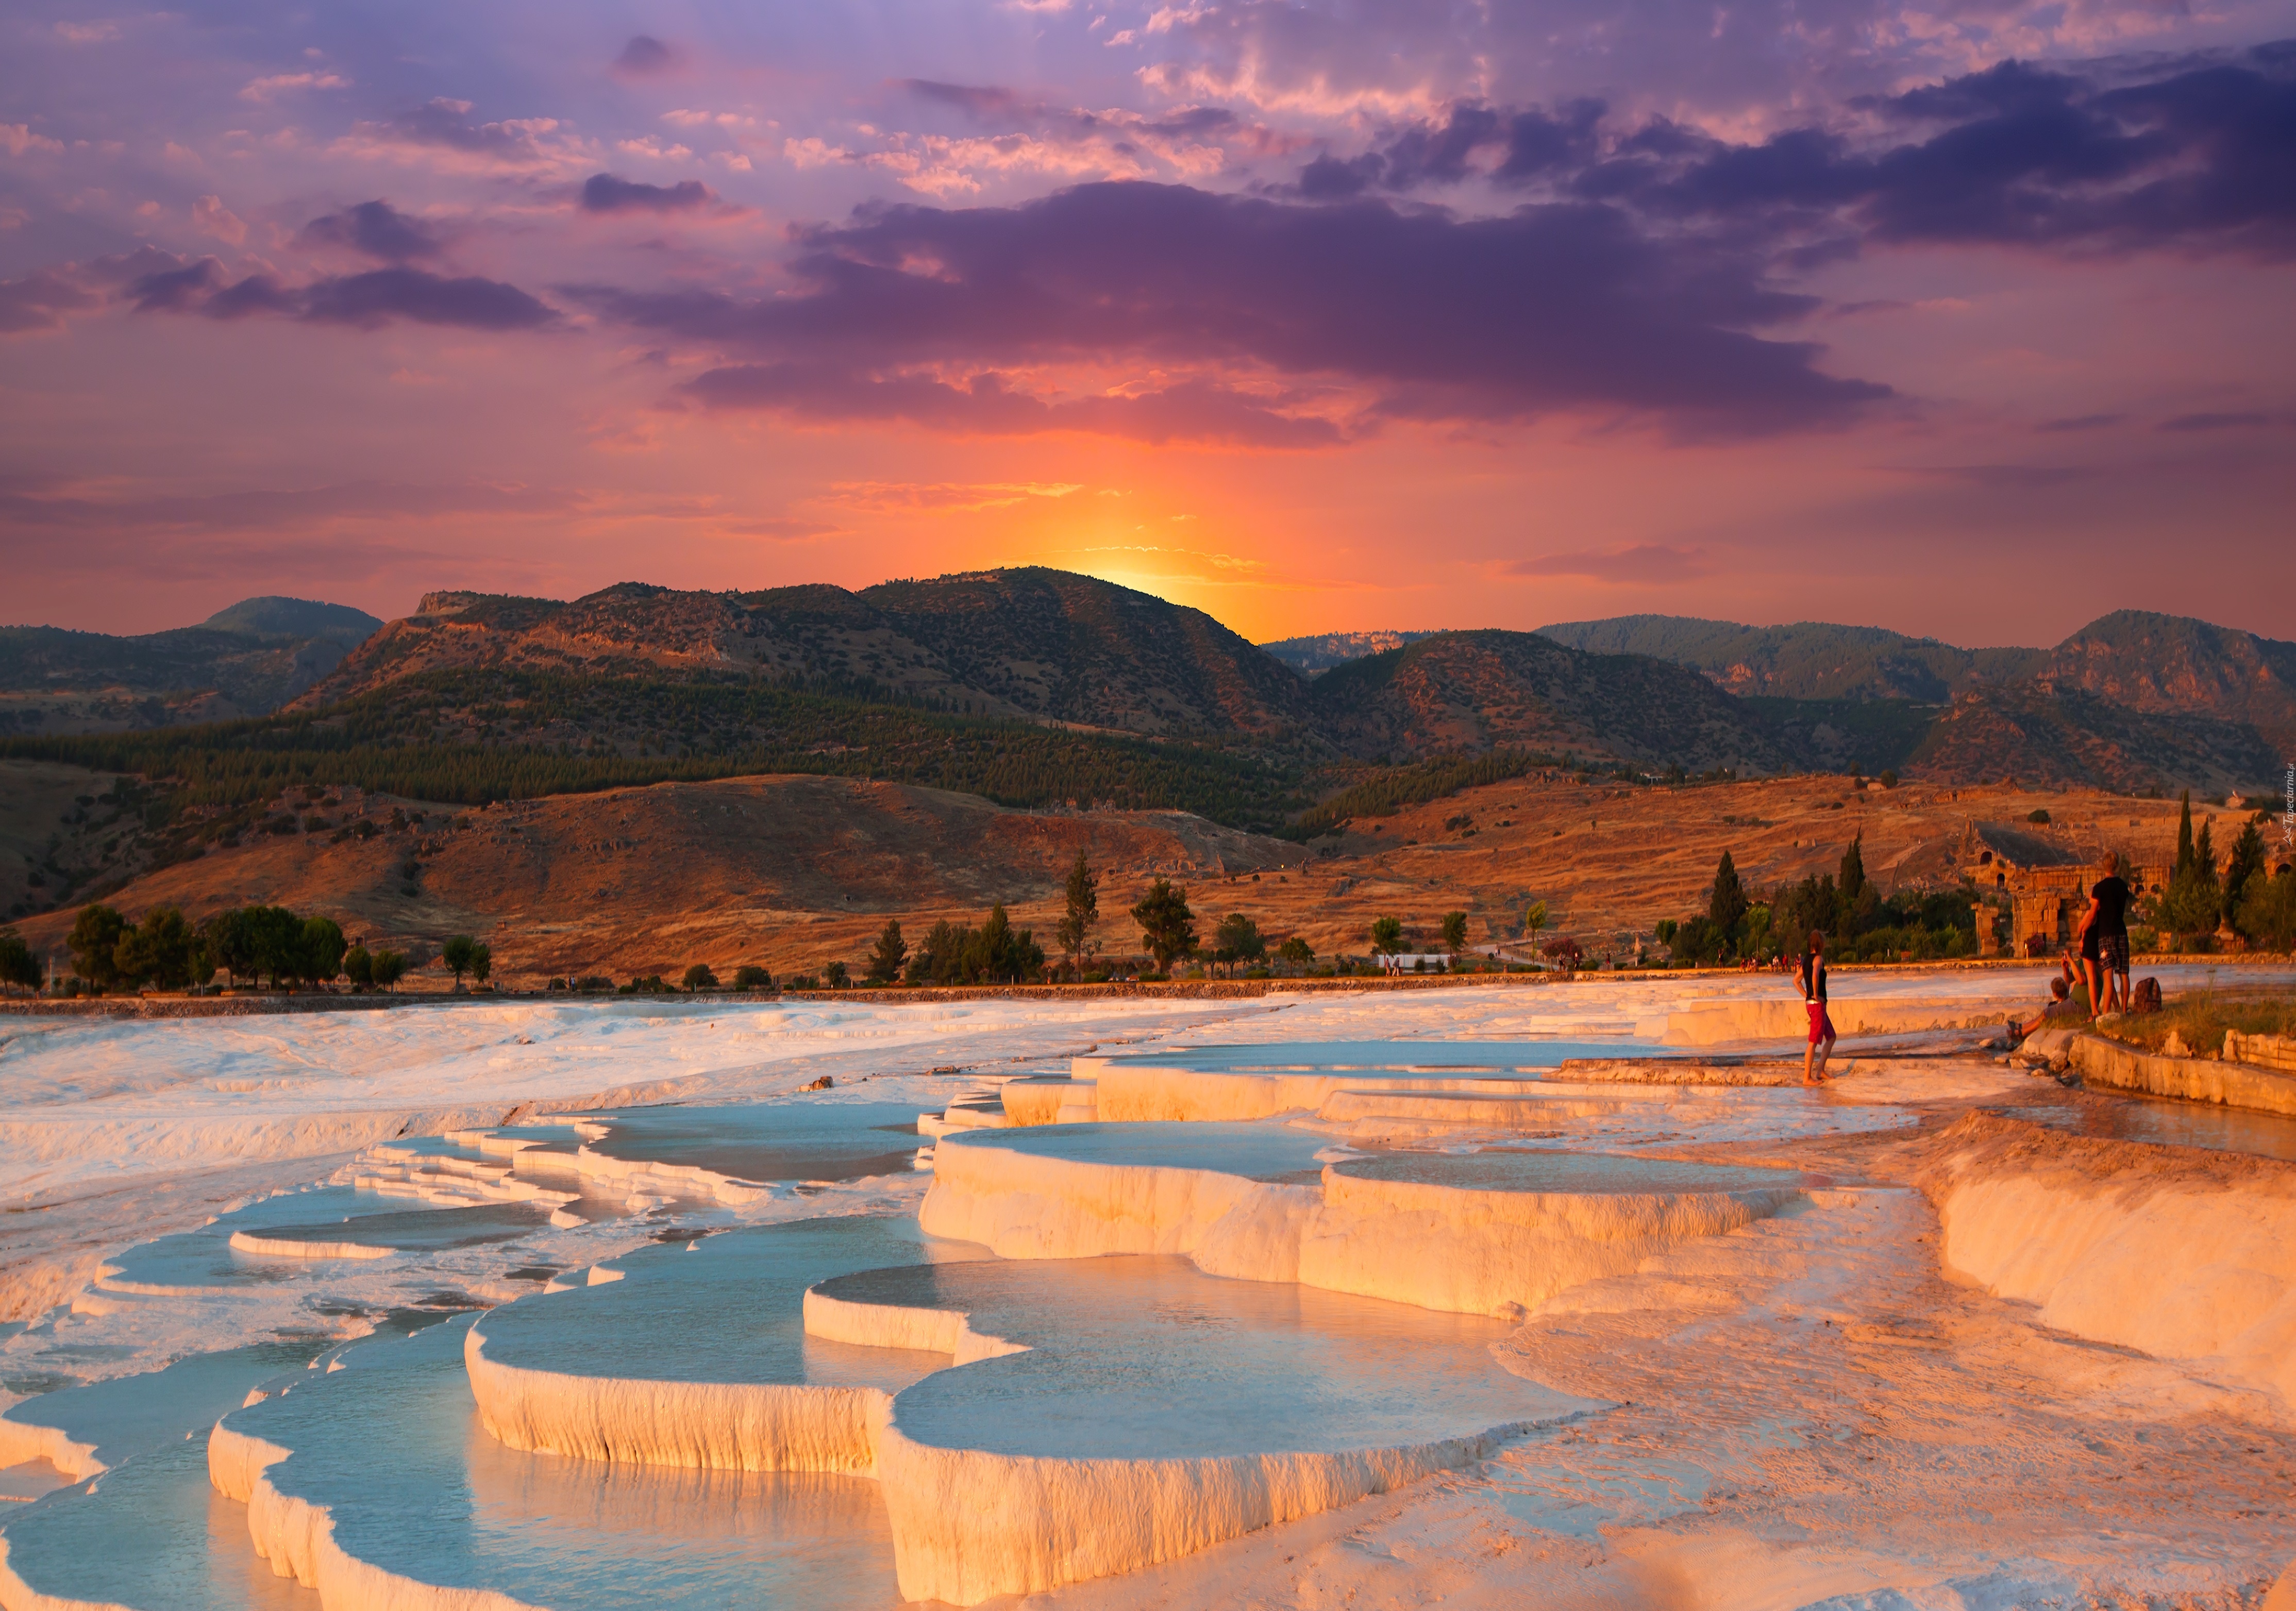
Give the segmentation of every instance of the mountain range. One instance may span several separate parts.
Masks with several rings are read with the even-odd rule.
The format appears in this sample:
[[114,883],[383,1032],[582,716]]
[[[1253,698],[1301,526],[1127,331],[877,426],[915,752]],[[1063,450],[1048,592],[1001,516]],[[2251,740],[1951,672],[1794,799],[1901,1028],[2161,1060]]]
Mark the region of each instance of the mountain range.
[[1345,633],[1256,647],[1205,613],[1083,575],[1021,568],[886,582],[855,592],[824,585],[723,593],[621,584],[570,601],[464,592],[432,593],[413,615],[386,624],[340,606],[253,599],[195,627],[127,639],[37,628],[0,629],[0,705],[18,734],[10,753],[100,764],[58,734],[115,735],[100,765],[212,779],[208,790],[249,789],[286,763],[251,758],[293,750],[302,766],[340,771],[354,750],[378,786],[480,797],[749,771],[817,771],[972,790],[1011,805],[1078,801],[1182,807],[1267,830],[1336,789],[1439,756],[1528,750],[1573,765],[1642,773],[1898,771],[1945,781],[2000,781],[2226,794],[2271,790],[2296,745],[2296,645],[2180,617],[2123,610],[2092,623],[2052,649],[1965,649],[1873,628],[1814,623],[1767,627],[1650,615],[1514,631]]
[[264,715],[301,694],[338,666],[347,653],[384,625],[373,616],[342,605],[268,596],[243,600],[196,626],[135,636],[118,636],[44,626],[0,626],[0,732],[58,733],[118,731]]

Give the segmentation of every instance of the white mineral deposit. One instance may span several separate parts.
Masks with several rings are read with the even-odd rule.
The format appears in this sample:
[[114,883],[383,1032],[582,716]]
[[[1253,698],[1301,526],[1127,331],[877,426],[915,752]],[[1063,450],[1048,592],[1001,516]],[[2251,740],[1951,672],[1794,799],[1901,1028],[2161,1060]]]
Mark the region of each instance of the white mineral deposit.
[[0,1606],[6,1611],[592,1611],[610,1607],[1247,1605],[1666,1607],[2275,1606],[2296,1542],[2296,1120],[2080,1089],[1991,1045],[2031,976],[1910,971],[1836,981],[1837,1082],[1804,1088],[1773,982],[1602,978],[1502,990],[1220,1001],[798,1005],[575,1002],[267,1019],[38,1022],[0,1056],[0,1174],[12,1196],[0,1355]]

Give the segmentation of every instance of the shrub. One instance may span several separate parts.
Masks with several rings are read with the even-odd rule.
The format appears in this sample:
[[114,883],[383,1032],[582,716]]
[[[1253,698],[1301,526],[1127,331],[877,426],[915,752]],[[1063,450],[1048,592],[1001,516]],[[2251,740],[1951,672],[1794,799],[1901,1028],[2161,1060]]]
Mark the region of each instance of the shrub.
[[606,976],[590,975],[582,977],[573,981],[572,989],[581,993],[597,993],[610,991],[614,988],[611,979]]
[[718,982],[712,969],[705,963],[698,962],[690,966],[685,972],[682,982],[684,988],[690,992],[718,988]]
[[813,975],[798,975],[786,981],[786,988],[794,991],[818,991],[821,987],[821,981]]
[[748,964],[740,966],[735,971],[733,988],[743,991],[767,990],[773,988],[773,977],[767,969],[758,965]]
[[2047,825],[2051,821],[2050,813],[2046,809],[2038,808],[2028,814],[2027,820],[2030,824]]
[[847,964],[840,959],[827,963],[824,970],[824,977],[829,987],[834,989],[842,989],[848,986],[850,977]]

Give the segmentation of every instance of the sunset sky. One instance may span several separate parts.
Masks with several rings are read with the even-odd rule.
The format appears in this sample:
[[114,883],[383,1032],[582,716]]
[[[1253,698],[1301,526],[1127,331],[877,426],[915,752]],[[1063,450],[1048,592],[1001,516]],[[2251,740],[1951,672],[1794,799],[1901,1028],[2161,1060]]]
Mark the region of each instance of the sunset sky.
[[253,593],[326,598],[393,617],[442,586],[570,597],[621,580],[738,590],[1038,563],[1086,571],[1203,608],[1255,639],[1366,627],[1510,626],[1633,612],[1873,623],[1968,644],[2051,642],[2110,609],[2159,609],[2296,639],[2296,0],[1758,0],[1445,5],[1439,0],[598,4],[581,0],[306,4],[200,0],[162,12],[26,0],[0,29],[0,620],[132,633],[187,623]]

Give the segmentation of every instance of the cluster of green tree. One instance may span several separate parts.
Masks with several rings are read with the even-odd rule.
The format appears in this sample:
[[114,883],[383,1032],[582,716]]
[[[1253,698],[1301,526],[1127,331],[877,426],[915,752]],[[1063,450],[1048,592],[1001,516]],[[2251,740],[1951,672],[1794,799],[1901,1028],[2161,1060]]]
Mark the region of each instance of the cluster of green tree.
[[[1237,827],[1274,828],[1300,800],[1298,765],[1198,745],[1079,732],[1000,719],[960,716],[759,686],[743,680],[662,682],[501,670],[422,673],[318,712],[142,732],[0,740],[0,756],[43,759],[172,781],[177,806],[231,806],[275,798],[284,787],[349,785],[399,796],[467,804],[771,771],[873,777],[972,793],[1012,806],[1102,799],[1123,809],[1185,809]],[[598,734],[645,735],[641,747],[661,753],[632,756],[602,752]],[[552,733],[588,733],[589,748],[549,740]]]
[[1418,804],[1451,797],[1469,788],[1511,780],[1536,769],[1559,765],[1555,758],[1539,752],[1500,750],[1479,756],[1452,756],[1434,757],[1405,766],[1383,769],[1324,800],[1280,831],[1282,837],[1300,842],[1340,831],[1352,818],[1388,816]]
[[343,977],[361,989],[395,986],[408,965],[403,953],[349,945],[335,920],[321,916],[301,918],[285,907],[258,904],[226,909],[193,927],[175,905],[155,906],[133,926],[115,909],[99,903],[83,907],[68,938],[76,979],[95,992],[149,985],[167,990],[205,985],[221,970],[234,982],[268,978],[273,989],[320,984]]
[[12,994],[17,987],[23,987],[37,991],[44,982],[39,961],[15,928],[0,928],[0,994]]
[[1658,924],[1656,933],[1679,966],[1721,965],[1747,960],[1767,961],[1784,954],[1800,954],[1813,930],[1827,936],[1827,954],[1835,962],[1925,960],[1969,955],[1977,949],[1975,921],[1968,893],[1902,891],[1885,899],[1865,875],[1861,835],[1845,850],[1836,874],[1816,875],[1779,887],[1766,904],[1748,893],[1726,850],[1719,860],[1705,913]]
[[468,972],[480,984],[488,982],[491,972],[492,954],[490,946],[466,936],[456,936],[449,938],[442,946],[440,961],[454,973],[456,987],[460,988],[463,973]]
[[[939,920],[914,953],[906,943],[898,920],[889,920],[873,949],[864,977],[869,983],[883,986],[898,980],[909,985],[1034,983],[1045,977],[1046,954],[1029,929],[1014,929],[1004,905],[998,903],[978,928]],[[832,988],[842,988],[850,978],[845,963],[836,961],[826,969]]]
[[2260,829],[2268,820],[2260,811],[2247,820],[2220,873],[2213,844],[2212,823],[2204,822],[2194,835],[2189,789],[2183,797],[2176,857],[2168,886],[2144,904],[2140,915],[2184,947],[2210,945],[2222,925],[2250,944],[2278,951],[2296,947],[2296,874],[2284,871],[2276,877],[2269,865]]

